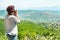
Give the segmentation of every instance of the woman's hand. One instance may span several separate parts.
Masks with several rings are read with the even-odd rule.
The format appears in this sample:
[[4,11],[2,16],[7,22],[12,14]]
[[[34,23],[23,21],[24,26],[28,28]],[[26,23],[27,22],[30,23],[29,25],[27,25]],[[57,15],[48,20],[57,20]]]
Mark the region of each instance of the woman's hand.
[[16,10],[15,9],[14,15],[15,15],[17,19],[19,19],[18,15],[18,11]]
[[16,9],[14,12],[15,17],[16,16],[18,16],[18,11]]

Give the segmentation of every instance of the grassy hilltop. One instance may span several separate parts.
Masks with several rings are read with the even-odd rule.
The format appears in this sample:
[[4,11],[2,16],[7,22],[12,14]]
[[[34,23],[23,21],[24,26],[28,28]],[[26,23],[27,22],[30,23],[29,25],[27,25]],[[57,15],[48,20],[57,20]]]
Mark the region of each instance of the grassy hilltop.
[[[46,26],[46,23],[36,23],[28,21],[21,21],[20,25],[19,23],[18,26],[18,36],[19,40],[60,40],[60,28],[56,27],[52,26],[54,25],[48,26]],[[7,40],[7,37],[5,35],[4,22],[4,20],[2,19],[0,19],[0,40]]]

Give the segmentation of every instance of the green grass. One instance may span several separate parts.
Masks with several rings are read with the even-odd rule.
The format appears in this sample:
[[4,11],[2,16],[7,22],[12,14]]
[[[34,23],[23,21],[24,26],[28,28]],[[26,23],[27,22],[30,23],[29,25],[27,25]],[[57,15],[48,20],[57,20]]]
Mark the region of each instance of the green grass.
[[[34,40],[60,40],[60,29],[58,28],[56,28],[52,26],[50,27],[51,26],[47,27],[46,26],[46,25],[42,23],[41,25],[41,23],[37,23],[26,21],[21,21],[20,25],[19,23],[18,26],[18,36],[19,40],[27,40],[25,39]],[[0,19],[0,40],[7,40],[7,37],[5,35],[4,22],[4,20],[2,19]]]

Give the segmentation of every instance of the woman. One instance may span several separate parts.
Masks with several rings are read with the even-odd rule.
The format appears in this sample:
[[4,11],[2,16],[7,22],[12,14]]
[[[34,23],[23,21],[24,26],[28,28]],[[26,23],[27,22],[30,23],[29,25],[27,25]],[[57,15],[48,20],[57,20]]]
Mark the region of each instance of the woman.
[[8,38],[8,40],[18,40],[18,36],[17,38],[18,34],[17,23],[21,23],[20,22],[17,11],[16,12],[15,14],[14,10],[15,12],[15,7],[12,5],[11,5],[7,7],[7,14],[5,18],[5,23],[6,27],[5,25],[6,34]]

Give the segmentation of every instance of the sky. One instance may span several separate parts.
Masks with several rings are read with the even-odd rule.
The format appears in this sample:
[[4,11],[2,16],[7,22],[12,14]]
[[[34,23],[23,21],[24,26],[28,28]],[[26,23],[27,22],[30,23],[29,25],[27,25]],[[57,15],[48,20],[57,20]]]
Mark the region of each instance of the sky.
[[37,10],[44,9],[58,9],[56,10],[60,9],[60,0],[0,0],[0,10],[5,10],[7,6],[12,5],[16,6],[15,7],[15,9],[22,10],[33,9]]

